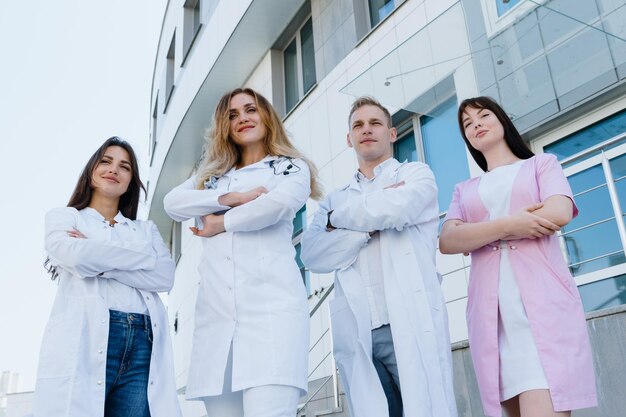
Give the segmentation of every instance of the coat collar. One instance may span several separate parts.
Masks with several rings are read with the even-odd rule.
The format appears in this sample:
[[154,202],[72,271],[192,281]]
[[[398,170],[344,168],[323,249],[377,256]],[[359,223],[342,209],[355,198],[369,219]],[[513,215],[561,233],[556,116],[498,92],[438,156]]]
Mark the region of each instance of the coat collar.
[[[394,179],[400,167],[406,163],[406,161],[401,163],[392,157],[377,165],[374,169],[374,178],[381,176],[387,176]],[[352,177],[350,182],[347,188],[353,189],[360,190],[359,182],[366,177],[357,169],[357,170]]]
[[[92,217],[100,221],[106,221],[106,220],[98,211],[93,208],[89,207],[84,208],[80,211],[83,212],[91,217]],[[128,224],[132,221],[121,214],[121,211],[118,211],[118,212],[114,218],[115,222],[121,224]]]

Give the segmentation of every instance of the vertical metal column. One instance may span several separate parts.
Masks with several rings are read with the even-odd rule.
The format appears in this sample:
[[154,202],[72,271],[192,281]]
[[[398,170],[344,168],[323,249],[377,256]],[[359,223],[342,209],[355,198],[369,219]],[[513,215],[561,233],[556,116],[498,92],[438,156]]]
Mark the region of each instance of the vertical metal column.
[[331,355],[332,378],[333,382],[333,401],[334,401],[333,405],[335,409],[339,408],[339,393],[338,378],[337,367],[333,352],[332,323],[330,313],[330,309],[328,309],[329,331]]
[[616,189],[609,161],[604,151],[602,151],[602,165],[606,180],[610,198],[612,205],[623,250],[626,254],[626,228],[624,224],[620,202]]

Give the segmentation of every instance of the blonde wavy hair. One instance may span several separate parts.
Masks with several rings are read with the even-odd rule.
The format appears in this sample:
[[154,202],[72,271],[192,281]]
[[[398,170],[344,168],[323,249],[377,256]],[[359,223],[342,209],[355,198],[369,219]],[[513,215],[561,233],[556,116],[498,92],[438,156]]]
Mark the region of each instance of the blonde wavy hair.
[[212,177],[220,177],[238,163],[241,158],[241,151],[230,136],[230,122],[229,118],[230,102],[233,97],[239,94],[246,94],[254,98],[259,115],[267,130],[267,134],[264,140],[264,147],[267,155],[282,156],[301,159],[307,163],[310,171],[310,184],[311,192],[310,197],[316,200],[322,198],[322,190],[317,178],[318,172],[314,164],[306,158],[293,146],[279,117],[274,108],[265,97],[249,88],[237,88],[223,95],[218,103],[214,114],[212,126],[207,135],[202,159],[198,167],[197,184],[198,189],[204,189],[204,183]]

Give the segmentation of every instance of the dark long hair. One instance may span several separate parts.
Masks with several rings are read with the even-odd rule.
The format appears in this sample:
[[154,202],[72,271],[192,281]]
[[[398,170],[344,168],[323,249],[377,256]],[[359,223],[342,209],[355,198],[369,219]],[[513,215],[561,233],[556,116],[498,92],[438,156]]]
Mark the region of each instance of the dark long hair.
[[[89,206],[93,194],[92,181],[93,171],[102,159],[107,149],[111,146],[118,146],[126,150],[129,156],[132,172],[132,176],[128,189],[120,198],[118,209],[125,217],[134,220],[136,219],[140,197],[141,190],[143,190],[145,195],[146,190],[139,176],[139,170],[136,155],[131,145],[124,140],[116,136],[113,136],[105,141],[94,153],[90,158],[81,173],[67,206],[80,210]],[[52,281],[58,277],[58,271],[56,265],[51,264],[51,260],[48,256],[44,262],[44,268],[50,273]]]
[[120,198],[118,209],[125,217],[134,220],[136,219],[140,197],[141,190],[146,191],[144,186],[139,176],[139,171],[137,159],[134,151],[132,147],[129,143],[118,137],[114,136],[106,140],[94,153],[90,158],[84,168],[78,180],[72,195],[67,205],[69,207],[73,207],[79,210],[89,206],[93,194],[92,181],[93,171],[100,162],[108,148],[112,146],[118,146],[127,151],[130,161],[132,169],[132,177],[128,189]]
[[503,126],[505,142],[514,155],[521,159],[529,159],[534,155],[521,136],[511,120],[504,110],[496,101],[489,97],[483,96],[471,98],[463,100],[459,106],[457,115],[459,128],[462,136],[472,156],[481,169],[486,172],[488,168],[487,162],[483,154],[472,146],[466,136],[463,124],[463,114],[468,107],[476,109],[484,109],[492,111]]

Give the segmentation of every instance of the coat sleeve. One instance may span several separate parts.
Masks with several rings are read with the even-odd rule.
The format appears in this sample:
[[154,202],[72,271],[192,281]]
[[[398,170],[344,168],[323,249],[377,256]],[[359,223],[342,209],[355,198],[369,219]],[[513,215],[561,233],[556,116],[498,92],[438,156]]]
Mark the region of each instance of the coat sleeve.
[[361,248],[366,245],[369,239],[369,233],[353,231],[346,229],[337,229],[330,231],[326,231],[327,218],[327,214],[329,210],[329,202],[328,199],[321,203],[311,223],[304,232],[301,242],[302,248],[301,259],[306,267],[313,272],[318,273],[326,273],[345,268],[353,264],[357,257]]
[[577,217],[578,209],[575,203],[570,185],[564,174],[561,166],[556,157],[552,154],[544,153],[536,156],[536,175],[537,183],[539,187],[540,199],[543,202],[553,195],[563,195],[572,200],[573,206],[573,217]]
[[226,232],[246,232],[260,230],[273,225],[284,219],[293,219],[297,211],[304,205],[310,194],[310,172],[307,164],[301,160],[296,160],[300,170],[281,177],[280,183],[267,193],[245,204],[230,209],[224,216],[224,224]]
[[148,291],[163,292],[170,291],[174,284],[175,268],[175,264],[171,257],[170,253],[161,236],[156,225],[150,221],[145,224],[150,230],[152,247],[156,255],[156,263],[153,269],[140,269],[134,270],[114,269],[104,272],[102,276],[104,278],[114,279],[126,285],[134,288]]
[[454,219],[459,220],[466,222],[466,217],[463,208],[461,204],[461,191],[463,182],[455,185],[452,200],[446,214],[445,218],[443,222]]
[[426,164],[419,163],[405,164],[401,169],[406,170],[407,174],[401,177],[405,184],[396,188],[388,188],[361,195],[350,199],[335,209],[331,215],[331,224],[338,228],[364,232],[377,230],[394,229],[400,231],[409,226],[417,225],[437,219],[438,215],[437,188],[433,174]]
[[199,190],[195,186],[197,179],[195,175],[183,183],[170,191],[163,200],[164,208],[168,215],[175,221],[184,221],[188,219],[231,209],[231,206],[226,206],[219,204],[218,199],[223,193],[220,191],[212,189]]
[[60,266],[80,278],[95,276],[105,271],[114,269],[129,270],[154,269],[157,258],[151,242],[147,240],[127,241],[110,241],[106,242],[94,240],[88,238],[75,238],[68,236],[67,232],[77,227],[77,210],[65,207],[52,210],[46,214],[45,223],[45,248],[53,264]]

